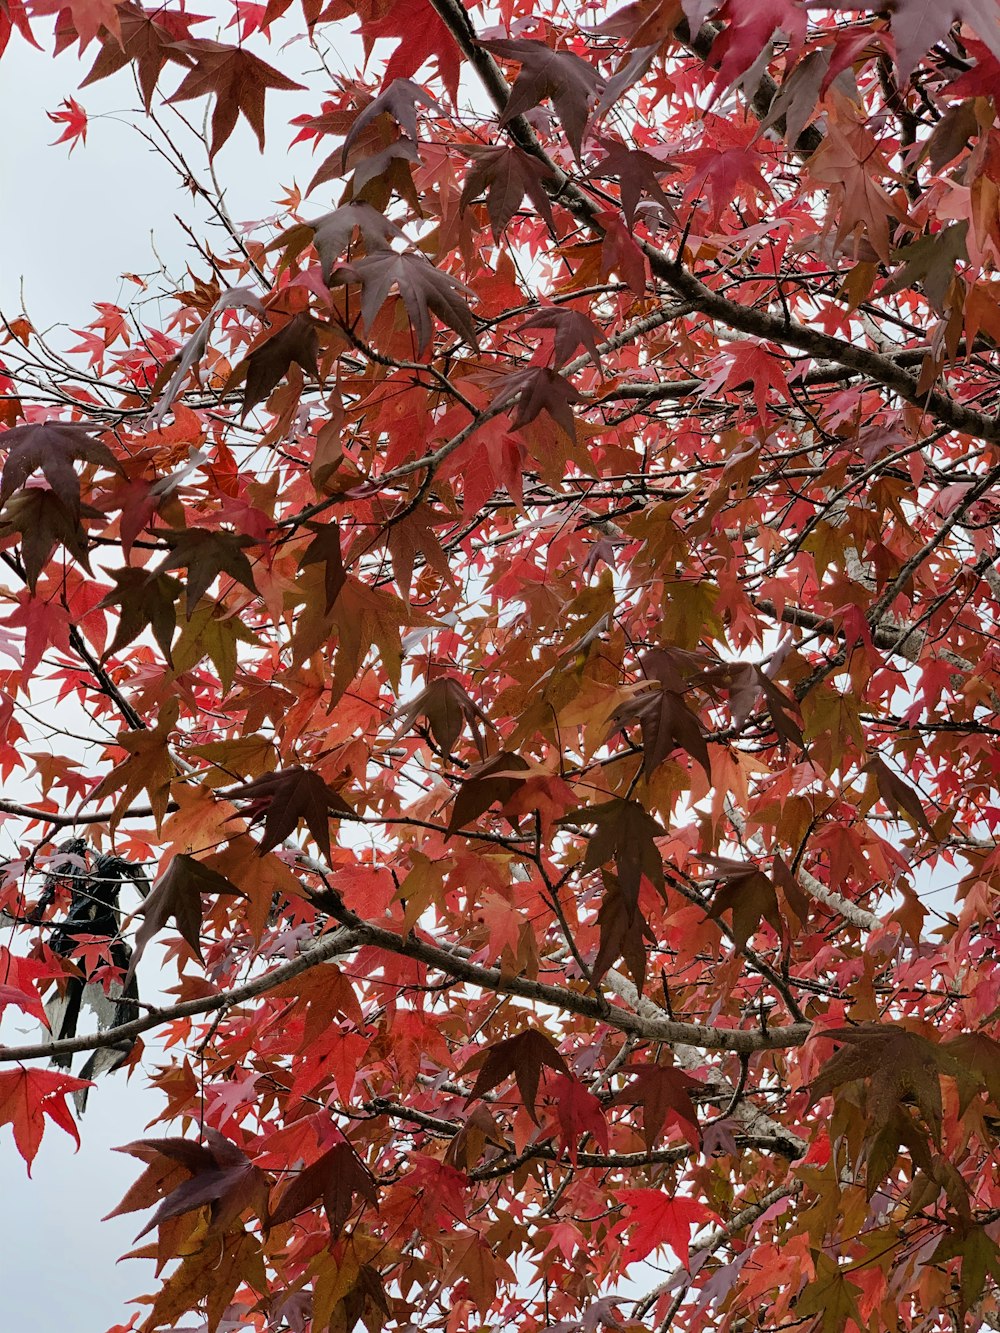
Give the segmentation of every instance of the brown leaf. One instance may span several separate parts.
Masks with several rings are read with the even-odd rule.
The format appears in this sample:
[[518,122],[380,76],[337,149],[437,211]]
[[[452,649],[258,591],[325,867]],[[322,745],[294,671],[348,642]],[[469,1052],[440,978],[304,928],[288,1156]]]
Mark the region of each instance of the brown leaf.
[[512,1037],[500,1041],[474,1056],[464,1068],[463,1073],[479,1068],[479,1073],[467,1103],[486,1094],[509,1077],[514,1076],[524,1104],[532,1118],[537,1121],[535,1106],[542,1066],[546,1066],[564,1075],[569,1072],[564,1060],[550,1039],[537,1029],[529,1029]]
[[245,548],[254,544],[253,539],[245,535],[213,529],[194,528],[168,529],[158,534],[172,547],[171,552],[157,566],[156,573],[185,566],[189,569],[186,587],[186,606],[189,619],[208,588],[221,573],[226,573],[251,591],[256,592],[252,568],[244,552]]
[[176,92],[168,100],[169,104],[213,94],[216,98],[212,119],[212,138],[210,157],[214,157],[233,131],[238,114],[242,114],[256,134],[262,152],[265,138],[264,108],[266,89],[295,90],[303,87],[243,48],[200,38],[192,38],[177,44],[174,50],[191,61],[192,67]]
[[595,985],[599,984],[609,969],[619,958],[623,959],[640,993],[644,989],[647,961],[646,943],[655,945],[655,938],[637,904],[623,892],[618,878],[609,872],[603,871],[605,894],[598,913],[599,947],[590,971]]
[[407,312],[417,343],[418,355],[423,355],[433,336],[432,312],[474,347],[478,346],[476,330],[470,309],[462,297],[473,294],[471,289],[437,268],[422,255],[413,252],[397,253],[386,250],[338,267],[332,276],[336,283],[357,282],[362,286],[361,318],[369,331],[379,311],[388,299],[392,288],[397,287]]
[[517,402],[512,424],[514,429],[520,429],[531,422],[544,410],[572,441],[577,437],[572,405],[583,397],[567,379],[549,367],[530,366],[505,377],[494,399],[494,406],[501,408]]
[[0,482],[0,505],[4,504],[15,491],[22,487],[34,472],[41,470],[53,492],[75,517],[80,513],[80,481],[72,465],[74,460],[82,460],[100,465],[111,471],[120,471],[119,465],[109,448],[93,436],[100,427],[83,427],[75,423],[45,422],[18,426],[0,433],[0,448],[8,451]]
[[555,329],[553,352],[555,368],[559,368],[573,358],[578,348],[582,347],[599,373],[602,373],[597,327],[586,313],[564,305],[545,307],[522,324],[516,332],[521,333],[528,329],[542,327]]
[[338,1238],[354,1206],[354,1197],[358,1196],[373,1207],[377,1201],[374,1179],[348,1142],[336,1144],[309,1166],[302,1169],[281,1194],[271,1215],[271,1224],[276,1226],[290,1220],[321,1199],[326,1213],[332,1239]]
[[151,110],[152,97],[160,74],[168,62],[178,63],[190,68],[192,61],[175,44],[186,35],[188,27],[199,17],[160,9],[150,12],[133,3],[119,3],[117,9],[120,31],[120,40],[105,28],[101,31],[102,48],[90,71],[81,84],[81,88],[101,80],[132,63],[147,113]]
[[690,1097],[692,1090],[703,1088],[700,1083],[681,1070],[670,1065],[657,1064],[653,1065],[628,1065],[622,1072],[632,1075],[632,1081],[613,1097],[610,1104],[643,1106],[643,1134],[648,1152],[653,1150],[662,1132],[668,1116],[678,1125],[690,1143],[697,1148],[701,1140],[696,1111]]
[[172,917],[178,930],[199,959],[201,958],[202,895],[247,897],[245,893],[220,874],[187,854],[178,854],[173,857],[167,869],[154,885],[147,899],[136,911],[144,919],[136,935],[134,950],[123,985],[127,987],[148,943]]
[[297,315],[249,354],[246,364],[246,379],[242,407],[243,418],[255,404],[265,400],[276,386],[285,376],[293,363],[298,365],[307,373],[318,379],[319,375],[317,360],[318,344],[316,329],[310,316],[304,312]]
[[896,816],[903,812],[918,826],[928,833],[932,834],[932,828],[916,791],[893,771],[883,760],[876,756],[863,766],[862,772],[872,773],[883,801]]
[[300,767],[291,768],[265,775],[251,782],[221,793],[229,800],[248,800],[250,804],[244,813],[251,824],[264,820],[264,833],[259,850],[261,856],[278,845],[295,831],[300,820],[304,822],[328,862],[332,860],[329,833],[329,814],[351,814],[351,810],[342,797],[327,784],[317,772]]
[[325,569],[324,586],[326,601],[325,613],[330,614],[346,582],[347,577],[343,563],[338,525],[334,520],[326,523],[309,522],[305,526],[316,535],[299,560],[299,568],[303,569],[309,565],[319,563],[323,564]]
[[731,925],[734,947],[739,952],[744,948],[748,940],[759,928],[762,920],[766,920],[780,936],[783,925],[774,886],[766,874],[753,864],[712,856],[704,858],[716,868],[719,883],[708,916],[717,920],[725,913],[731,913]]
[[501,39],[482,42],[483,46],[497,56],[518,61],[521,67],[500,118],[501,127],[507,125],[511,120],[538,105],[546,98],[550,99],[577,160],[581,159],[583,135],[591,101],[604,87],[604,81],[590,63],[569,51],[555,51],[543,42],[531,40],[511,40]]
[[468,770],[466,777],[455,799],[448,827],[448,836],[452,835],[487,811],[496,802],[504,805],[524,781],[512,775],[517,771],[528,769],[528,763],[516,753],[502,751],[495,756]]
[[438,102],[419,85],[408,78],[396,78],[360,112],[345,137],[341,153],[342,167],[346,168],[349,150],[364,128],[383,114],[389,115],[412,142],[417,142],[418,132],[416,105],[419,103],[443,116],[443,110]]
[[484,723],[492,729],[492,725],[484,712],[470,697],[459,681],[452,677],[436,677],[400,713],[400,724],[393,738],[393,742],[411,728],[417,717],[425,716],[432,736],[439,747],[446,755],[451,754],[465,722],[469,725],[482,760],[486,759],[484,740],[479,724]]
[[78,505],[75,510],[66,505],[53,490],[42,487],[29,487],[9,498],[0,518],[0,536],[16,533],[20,534],[21,555],[28,587],[33,592],[56,547],[61,544],[86,571],[91,572],[87,535],[80,522],[81,513],[89,517],[98,517],[97,511]]
[[663,860],[655,842],[655,838],[665,836],[666,831],[636,800],[615,798],[603,804],[579,809],[565,816],[561,823],[596,824],[596,831],[590,837],[583,865],[584,871],[591,871],[615,861],[619,882],[628,904],[637,904],[642,875],[662,892],[664,888]]
[[210,1204],[210,1223],[213,1229],[225,1232],[246,1210],[252,1210],[262,1221],[267,1219],[268,1178],[237,1146],[213,1129],[204,1128],[205,1145],[193,1144],[184,1139],[140,1140],[118,1149],[147,1161],[158,1156],[180,1164],[190,1176],[167,1195],[137,1239],[165,1221]]
[[484,192],[494,240],[498,243],[504,230],[527,196],[555,236],[555,222],[545,185],[557,179],[551,167],[515,146],[469,146],[464,150],[473,161],[473,166],[466,178],[460,199],[460,207],[463,211]]

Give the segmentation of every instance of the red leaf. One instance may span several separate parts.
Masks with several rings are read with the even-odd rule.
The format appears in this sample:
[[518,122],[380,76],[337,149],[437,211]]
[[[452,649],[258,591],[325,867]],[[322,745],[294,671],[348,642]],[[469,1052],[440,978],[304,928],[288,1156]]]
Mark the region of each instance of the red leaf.
[[18,1150],[30,1169],[43,1136],[46,1115],[73,1137],[79,1147],[79,1135],[65,1100],[66,1095],[92,1085],[86,1080],[51,1071],[19,1067],[0,1072],[0,1124],[11,1124]]
[[632,1232],[622,1258],[624,1265],[640,1260],[666,1243],[687,1267],[690,1255],[690,1228],[714,1218],[714,1214],[704,1204],[689,1198],[672,1196],[662,1190],[650,1189],[626,1189],[618,1192],[617,1199],[631,1209],[628,1220],[619,1224],[616,1230],[620,1233],[628,1228]]

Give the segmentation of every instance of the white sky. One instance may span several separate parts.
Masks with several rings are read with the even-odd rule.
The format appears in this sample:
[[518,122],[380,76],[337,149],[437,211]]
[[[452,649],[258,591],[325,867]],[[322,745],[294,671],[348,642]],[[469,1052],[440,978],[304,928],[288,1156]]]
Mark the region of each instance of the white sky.
[[[157,267],[154,249],[173,276],[183,277],[188,243],[173,214],[178,213],[201,235],[209,235],[196,219],[203,217],[168,165],[146,146],[119,111],[138,103],[127,72],[77,92],[77,83],[91,66],[92,50],[83,65],[72,51],[55,59],[30,47],[15,35],[4,57],[0,82],[0,179],[4,184],[0,209],[0,309],[8,318],[20,312],[22,279],[27,312],[39,330],[58,324],[81,328],[94,317],[92,301],[129,302],[139,290],[118,276],[127,271],[148,274]],[[143,1260],[117,1264],[146,1220],[141,1213],[101,1223],[142,1169],[138,1161],[111,1150],[133,1139],[176,1133],[176,1127],[145,1127],[162,1109],[162,1101],[137,1072],[128,1083],[121,1074],[107,1077],[93,1091],[81,1127],[82,1149],[50,1122],[29,1181],[7,1126],[0,1130],[4,1206],[0,1211],[0,1276],[4,1328],[23,1333],[97,1333],[130,1317],[129,1298],[156,1288],[152,1265]],[[262,160],[254,137],[242,121],[216,161],[236,221],[267,217],[295,174],[304,186],[316,167],[307,144],[287,153],[289,119],[303,111],[319,111],[316,93],[268,93],[268,108],[274,138]],[[66,145],[48,147],[62,131],[45,115],[73,94],[91,116],[87,142],[68,154]],[[10,1010],[2,1041],[38,1039],[33,1022]],[[311,60],[308,48],[271,57],[283,70]],[[337,185],[312,200],[316,214],[333,205]],[[72,346],[77,338],[54,334],[55,346]],[[200,116],[204,103],[185,103],[182,109]],[[20,793],[8,782],[3,794],[16,800]],[[227,248],[219,237],[213,247],[222,253]],[[164,301],[163,316],[178,307]],[[13,851],[6,836],[0,854]],[[320,93],[327,83],[311,80]],[[209,23],[199,31],[214,37]]]

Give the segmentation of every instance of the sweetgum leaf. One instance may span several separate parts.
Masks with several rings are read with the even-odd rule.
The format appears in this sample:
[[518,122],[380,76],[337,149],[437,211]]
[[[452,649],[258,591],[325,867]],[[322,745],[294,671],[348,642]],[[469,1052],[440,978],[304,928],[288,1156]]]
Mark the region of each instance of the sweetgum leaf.
[[366,328],[370,329],[380,309],[388,299],[392,288],[397,288],[405,306],[417,343],[418,355],[423,355],[433,336],[432,312],[475,348],[478,344],[476,330],[470,309],[462,297],[472,294],[471,289],[437,268],[423,256],[413,252],[399,253],[383,251],[341,266],[331,275],[336,283],[357,282],[362,286],[361,316]]
[[411,141],[416,142],[418,136],[417,113],[416,108],[418,103],[440,114],[444,114],[439,103],[419,85],[408,78],[395,79],[360,112],[345,137],[342,149],[342,166],[346,167],[349,150],[363,129],[383,113],[389,115]]
[[324,587],[326,598],[325,614],[329,614],[346,582],[347,576],[344,567],[338,526],[334,520],[324,524],[311,522],[306,525],[316,535],[299,560],[300,570],[312,564],[320,563],[324,565]]
[[464,183],[459,205],[463,210],[484,193],[494,241],[498,243],[504,230],[527,196],[546,222],[551,232],[555,235],[555,221],[545,184],[556,181],[555,173],[550,166],[515,146],[496,145],[492,146],[471,146],[464,149],[474,163]]
[[555,330],[554,347],[554,361],[557,369],[573,358],[578,348],[583,348],[600,374],[602,368],[598,339],[599,330],[589,316],[582,311],[564,305],[545,307],[527,320],[520,326],[519,332],[534,328],[551,328]]
[[469,1102],[489,1092],[512,1075],[515,1079],[523,1102],[531,1117],[537,1122],[535,1107],[541,1071],[544,1066],[564,1075],[569,1073],[565,1061],[550,1039],[537,1029],[529,1029],[512,1037],[500,1041],[473,1057],[465,1067],[464,1073],[479,1067],[477,1080],[468,1098]]
[[185,566],[189,569],[186,590],[186,605],[189,618],[208,588],[220,574],[225,573],[252,591],[257,592],[252,568],[244,552],[246,547],[254,544],[253,539],[244,535],[219,530],[193,527],[189,528],[164,530],[161,535],[173,549],[161,562],[156,572]]
[[328,861],[332,860],[329,833],[329,819],[331,815],[353,813],[343,798],[326,783],[318,773],[298,766],[268,774],[240,786],[221,793],[229,800],[247,800],[251,803],[245,813],[251,824],[264,820],[264,835],[259,848],[261,856],[295,832],[300,820],[304,822]]
[[505,377],[494,399],[494,405],[499,408],[517,403],[512,422],[514,429],[519,429],[533,421],[544,410],[572,441],[577,437],[572,406],[583,397],[567,379],[551,368],[543,366],[530,366]]
[[109,448],[93,436],[99,427],[83,427],[75,423],[47,422],[20,426],[0,432],[0,450],[8,450],[0,482],[0,506],[38,470],[42,472],[53,492],[74,516],[78,516],[80,509],[80,482],[73,466],[75,459],[93,463],[112,471],[120,471],[119,465]]
[[500,118],[501,127],[507,125],[511,120],[538,105],[546,98],[550,99],[576,158],[580,160],[582,153],[582,141],[591,102],[604,87],[604,81],[591,64],[569,51],[556,51],[541,41],[496,39],[480,43],[495,55],[518,61],[521,67]]
[[251,408],[268,397],[271,391],[284,377],[293,363],[297,364],[307,373],[318,379],[318,340],[315,326],[310,316],[304,312],[297,315],[248,355],[242,411],[244,417]]
[[271,1214],[271,1223],[276,1226],[289,1221],[318,1201],[322,1202],[329,1223],[331,1239],[339,1237],[354,1205],[355,1195],[374,1207],[377,1200],[374,1179],[348,1142],[336,1144],[310,1165],[303,1168],[281,1193]]
[[172,918],[179,932],[197,957],[201,960],[202,895],[246,897],[245,893],[216,871],[186,853],[173,856],[167,869],[154,885],[152,890],[137,912],[144,919],[136,935],[134,949],[123,985],[127,988],[146,946]]
[[179,88],[167,101],[171,104],[212,94],[215,98],[212,120],[212,137],[210,157],[214,157],[233,132],[240,113],[252,127],[263,152],[265,136],[264,110],[265,96],[268,89],[295,90],[303,87],[243,48],[199,38],[192,38],[177,44],[175,50],[181,57],[189,59],[192,66]]

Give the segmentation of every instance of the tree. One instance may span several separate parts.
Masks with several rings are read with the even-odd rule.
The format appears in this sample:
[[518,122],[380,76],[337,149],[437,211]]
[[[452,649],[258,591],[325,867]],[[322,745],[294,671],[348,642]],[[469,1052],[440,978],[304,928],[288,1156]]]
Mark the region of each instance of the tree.
[[[2,353],[2,768],[35,796],[0,802],[22,846],[7,868],[1,1004],[42,1018],[42,997],[115,987],[110,1023],[0,1049],[0,1116],[30,1166],[48,1118],[77,1133],[65,1096],[89,1085],[66,1067],[99,1051],[163,1090],[170,1133],[127,1145],[142,1171],[121,1207],[141,1213],[155,1289],[128,1327],[280,1330],[677,1328],[934,1329],[1000,1325],[998,850],[1000,341],[1000,12],[994,0],[838,5],[828,0],[635,0],[616,10],[430,0],[238,0],[234,33],[168,0],[0,0],[0,50],[29,40],[80,53],[82,79],[54,117],[71,147],[86,136],[89,85],[128,69],[137,87],[136,125],[173,162],[228,238],[198,236],[167,327],[106,301],[74,350],[10,313]],[[308,190],[289,189],[273,221],[244,230],[225,209],[226,144],[239,118],[272,139],[297,88],[294,127],[320,162]],[[29,754],[23,726],[38,685],[80,705],[90,730]],[[369,58],[356,78],[334,76],[324,60],[355,31]],[[103,857],[116,857],[113,890],[81,917]],[[142,1037],[168,1035],[169,1066],[143,1060]]]

